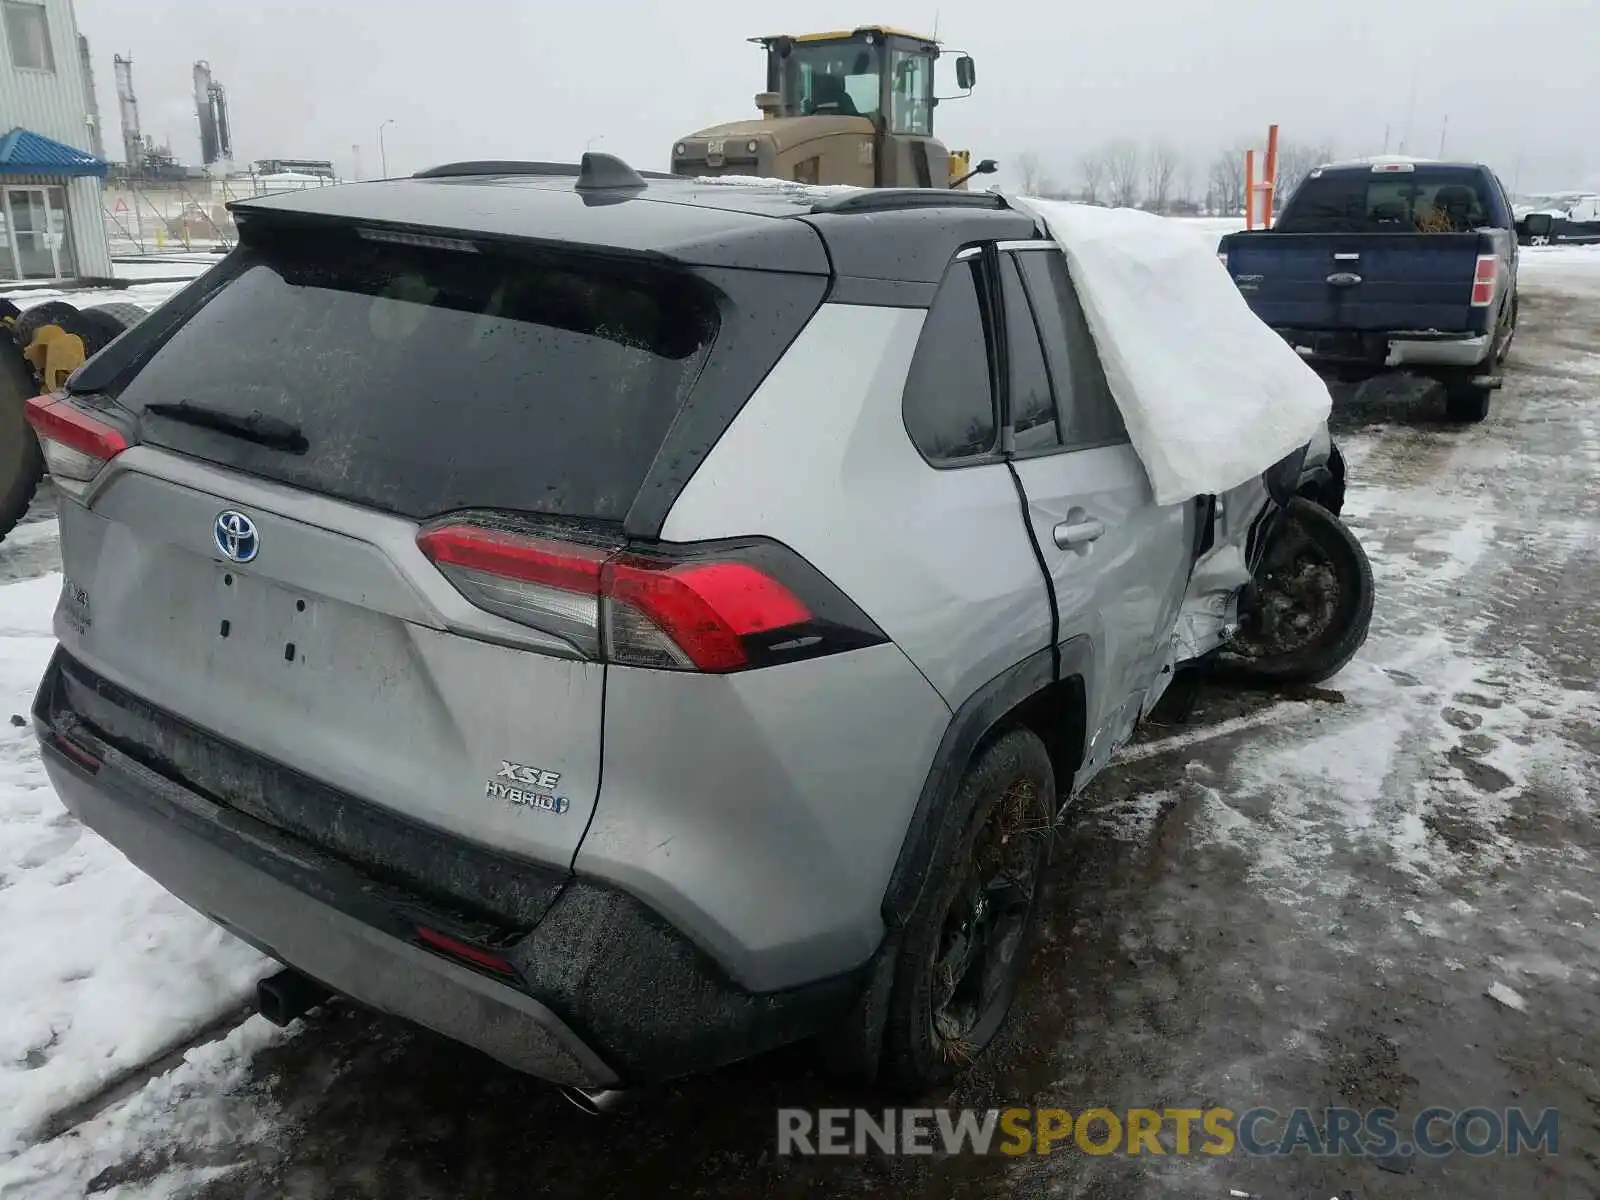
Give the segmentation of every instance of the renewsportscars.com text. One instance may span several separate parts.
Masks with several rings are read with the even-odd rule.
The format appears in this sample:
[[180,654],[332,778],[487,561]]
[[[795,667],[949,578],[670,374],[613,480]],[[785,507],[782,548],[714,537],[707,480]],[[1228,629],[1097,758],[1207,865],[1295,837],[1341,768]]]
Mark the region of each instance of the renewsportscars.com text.
[[1011,1107],[1004,1109],[778,1109],[778,1153],[809,1155],[922,1154],[1021,1155],[1069,1152],[1096,1155],[1200,1155],[1393,1157],[1541,1153],[1557,1153],[1559,1115],[1556,1110],[1474,1107],[1457,1110],[1436,1105],[1407,1118],[1394,1109],[1293,1108],[1283,1112],[1261,1106],[1240,1112],[1224,1108],[1068,1109]]

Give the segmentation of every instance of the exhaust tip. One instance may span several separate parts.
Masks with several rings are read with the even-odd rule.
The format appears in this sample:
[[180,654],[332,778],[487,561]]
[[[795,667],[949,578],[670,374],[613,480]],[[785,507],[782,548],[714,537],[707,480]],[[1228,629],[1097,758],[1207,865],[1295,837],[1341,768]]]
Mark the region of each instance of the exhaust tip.
[[265,1019],[280,1027],[286,1026],[331,997],[331,992],[320,984],[302,975],[290,967],[257,982],[257,1010]]
[[576,1108],[590,1116],[598,1116],[612,1111],[621,1106],[631,1093],[620,1089],[587,1089],[566,1085],[559,1088],[563,1097]]

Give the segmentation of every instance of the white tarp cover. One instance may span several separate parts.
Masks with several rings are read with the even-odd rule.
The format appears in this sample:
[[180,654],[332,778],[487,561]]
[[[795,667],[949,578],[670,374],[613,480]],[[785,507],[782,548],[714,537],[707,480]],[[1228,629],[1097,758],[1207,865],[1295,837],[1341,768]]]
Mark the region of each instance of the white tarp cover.
[[1255,317],[1203,234],[1178,220],[1141,212],[1009,196],[1008,203],[1039,218],[1063,249],[1114,397],[1160,505],[1179,503],[1197,495],[1221,494],[1260,473],[1314,437],[1331,412],[1328,387],[1281,337]]

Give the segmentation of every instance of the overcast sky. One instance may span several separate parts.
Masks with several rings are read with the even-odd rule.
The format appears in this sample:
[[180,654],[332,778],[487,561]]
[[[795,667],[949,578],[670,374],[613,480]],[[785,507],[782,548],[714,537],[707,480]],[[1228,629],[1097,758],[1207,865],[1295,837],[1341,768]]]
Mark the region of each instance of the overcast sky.
[[[1207,5],[1164,0],[1076,4],[1017,1],[818,0],[799,22],[776,20],[734,0],[567,2],[537,0],[76,0],[80,30],[90,41],[109,155],[121,158],[111,55],[131,55],[144,132],[169,140],[183,162],[200,159],[191,78],[193,60],[205,58],[228,93],[237,161],[268,157],[331,158],[348,174],[355,145],[364,177],[379,173],[377,128],[382,121],[391,175],[454,159],[481,157],[575,160],[587,145],[621,155],[636,166],[662,169],[674,138],[716,121],[755,117],[752,97],[765,83],[761,52],[743,39],[761,34],[842,28],[873,20],[931,31],[936,16],[945,48],[975,55],[979,79],[973,96],[941,105],[935,130],[950,144],[1005,163],[1031,149],[1053,177],[1070,181],[1082,152],[1109,137],[1166,138],[1195,162],[1196,183],[1220,147],[1279,122],[1283,137],[1332,143],[1341,154],[1381,153],[1387,126],[1390,149],[1435,156],[1446,117],[1448,155],[1486,159],[1522,190],[1600,187],[1600,8],[1596,0],[1339,0],[1330,4],[1233,0]],[[945,60],[939,90],[954,91],[953,67]]]

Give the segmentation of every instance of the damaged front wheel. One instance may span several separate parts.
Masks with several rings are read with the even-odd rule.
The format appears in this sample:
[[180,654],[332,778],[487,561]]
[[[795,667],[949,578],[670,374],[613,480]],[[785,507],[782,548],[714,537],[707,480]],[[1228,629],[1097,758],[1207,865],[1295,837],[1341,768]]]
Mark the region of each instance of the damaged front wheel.
[[1286,505],[1256,573],[1254,601],[1242,615],[1239,634],[1218,652],[1216,667],[1223,675],[1271,685],[1308,685],[1323,682],[1344,667],[1366,641],[1372,615],[1375,590],[1370,564],[1360,543],[1339,518],[1313,501],[1297,495]]

